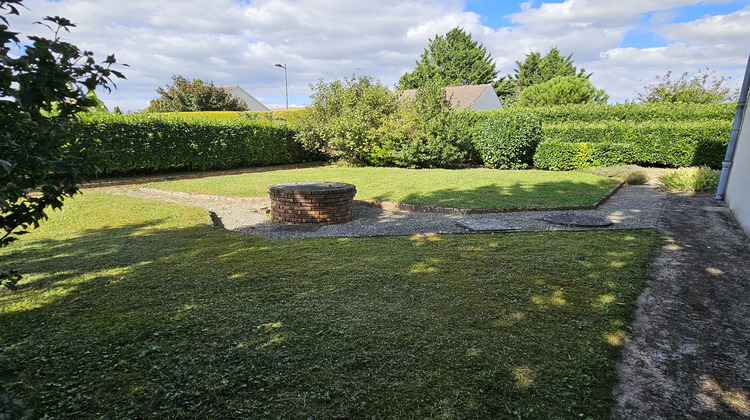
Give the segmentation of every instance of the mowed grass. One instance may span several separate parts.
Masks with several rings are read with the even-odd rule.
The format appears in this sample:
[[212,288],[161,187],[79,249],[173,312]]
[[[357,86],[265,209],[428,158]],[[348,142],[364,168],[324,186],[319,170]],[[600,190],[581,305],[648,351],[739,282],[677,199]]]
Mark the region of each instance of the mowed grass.
[[0,252],[0,264],[25,273],[18,292],[0,294],[0,348],[20,372],[19,379],[7,388],[42,416],[59,419],[142,418],[438,418],[513,419],[606,418],[611,408],[615,368],[637,297],[647,281],[648,267],[661,241],[656,231],[610,231],[335,239],[267,240],[209,227],[206,213],[196,208],[85,191],[39,228]]
[[363,199],[460,208],[515,208],[524,207],[592,205],[605,196],[620,180],[581,172],[557,172],[532,170],[516,171],[503,171],[491,169],[464,169],[460,170],[428,169],[380,168],[369,167],[359,168],[327,166],[326,167],[268,171],[268,172],[153,183],[148,187],[177,191],[228,196],[241,196],[262,197],[267,196],[267,187],[274,183],[298,181],[326,181],[351,183],[357,187],[356,199]]

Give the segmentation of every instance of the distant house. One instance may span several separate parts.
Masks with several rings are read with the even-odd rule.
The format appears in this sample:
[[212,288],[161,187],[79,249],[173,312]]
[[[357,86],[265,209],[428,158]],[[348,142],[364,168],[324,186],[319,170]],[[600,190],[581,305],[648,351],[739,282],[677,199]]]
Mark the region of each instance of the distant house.
[[235,85],[236,86],[220,87],[225,91],[231,95],[231,96],[239,99],[246,104],[249,111],[269,111],[269,109],[255,98],[239,86]]
[[[481,85],[470,85],[447,87],[445,89],[446,93],[446,97],[450,99],[452,110],[487,110],[502,109],[503,107],[494,89],[491,84],[483,84]],[[416,98],[417,89],[410,89],[397,92],[400,96],[412,99]]]

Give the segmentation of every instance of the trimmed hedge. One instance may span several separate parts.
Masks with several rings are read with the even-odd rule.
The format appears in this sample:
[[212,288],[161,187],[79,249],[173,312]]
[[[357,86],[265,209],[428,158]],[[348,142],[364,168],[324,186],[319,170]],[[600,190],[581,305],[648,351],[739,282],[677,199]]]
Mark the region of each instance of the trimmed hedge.
[[237,118],[220,120],[196,117],[185,117],[178,115],[138,114],[125,115],[89,114],[68,126],[71,142],[101,151],[99,167],[105,174],[139,172],[152,172],[183,169],[190,170],[206,170],[293,163],[310,160],[314,157],[294,140],[294,131],[288,124],[256,121],[246,118]]
[[474,146],[482,161],[487,164],[499,169],[524,169],[532,163],[535,151],[542,138],[542,130],[541,123],[531,114],[523,113],[503,114],[494,114],[479,126],[473,137]]
[[723,103],[721,104],[631,104],[593,105],[589,104],[540,107],[514,107],[501,110],[485,111],[471,111],[477,114],[476,118],[481,122],[495,114],[529,113],[542,122],[543,125],[558,124],[569,122],[578,123],[600,123],[606,121],[627,121],[636,122],[669,121],[675,122],[680,121],[723,120],[733,121],[737,103]]
[[586,124],[567,123],[544,126],[544,141],[538,146],[534,161],[535,166],[544,169],[572,169],[596,166],[633,163],[639,164],[678,167],[682,166],[705,165],[715,168],[720,167],[730,135],[732,122],[728,120],[707,120],[674,122],[665,121],[635,122],[610,121]]
[[158,113],[150,114],[153,115],[160,115],[177,116],[189,118],[203,118],[213,120],[220,120],[240,118],[246,118],[251,120],[268,121],[285,121],[291,123],[297,122],[305,113],[305,109],[284,110],[278,109],[269,111],[210,111],[188,112]]
[[526,109],[510,109],[505,112],[532,112],[544,125],[570,122],[575,123],[600,123],[606,121],[621,121],[638,122],[669,121],[673,122],[684,121],[717,120],[733,120],[736,108],[736,103],[725,103],[708,105],[700,104],[626,104],[604,105],[578,105],[545,107]]

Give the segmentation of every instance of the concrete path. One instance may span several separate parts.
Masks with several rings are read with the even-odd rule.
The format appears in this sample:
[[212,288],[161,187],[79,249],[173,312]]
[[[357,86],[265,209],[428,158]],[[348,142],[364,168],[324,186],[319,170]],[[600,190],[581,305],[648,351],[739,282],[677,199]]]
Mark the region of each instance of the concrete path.
[[731,419],[750,418],[750,254],[749,241],[726,206],[709,195],[668,195],[658,226],[668,241],[654,265],[654,278],[640,297],[631,341],[626,345],[618,371],[621,383],[615,392],[618,404],[613,414],[614,419]]

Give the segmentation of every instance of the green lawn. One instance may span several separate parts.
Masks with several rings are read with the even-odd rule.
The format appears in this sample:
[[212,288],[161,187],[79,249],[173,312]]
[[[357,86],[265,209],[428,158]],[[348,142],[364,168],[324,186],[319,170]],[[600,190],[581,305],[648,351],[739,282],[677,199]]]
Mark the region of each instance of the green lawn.
[[508,208],[548,206],[592,205],[606,195],[620,180],[579,172],[559,172],[528,170],[520,171],[501,171],[493,169],[476,169],[448,170],[444,169],[358,168],[328,166],[326,167],[271,171],[267,172],[176,181],[153,183],[148,187],[178,191],[229,196],[267,196],[266,188],[273,183],[308,180],[313,181],[331,181],[353,183],[357,188],[356,198],[417,204],[464,208]]
[[19,380],[8,386],[13,395],[53,419],[196,418],[444,418],[511,419],[606,418],[611,406],[616,364],[637,297],[647,281],[648,267],[661,241],[656,231],[608,231],[333,239],[267,240],[208,227],[206,213],[196,208],[85,191],[35,231],[0,251],[0,264],[26,273],[18,292],[0,294],[0,349],[20,371]]

